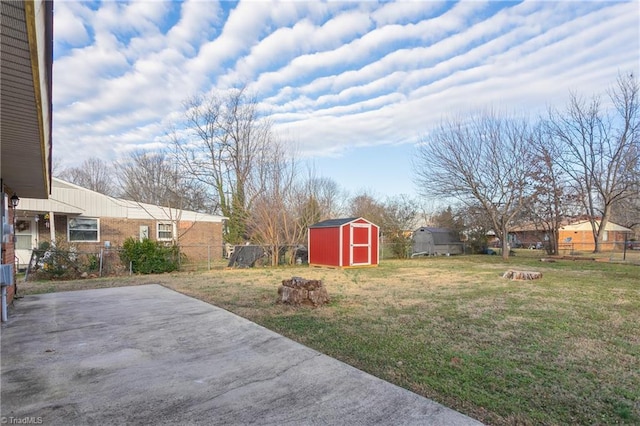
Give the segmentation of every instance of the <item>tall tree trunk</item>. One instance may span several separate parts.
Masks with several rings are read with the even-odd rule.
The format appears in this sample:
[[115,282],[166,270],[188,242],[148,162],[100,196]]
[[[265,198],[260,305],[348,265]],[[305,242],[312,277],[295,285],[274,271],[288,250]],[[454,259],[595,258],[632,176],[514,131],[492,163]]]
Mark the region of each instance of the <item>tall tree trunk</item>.
[[508,232],[507,227],[503,225],[502,230],[502,256],[503,260],[508,260],[509,258],[510,250],[508,238]]

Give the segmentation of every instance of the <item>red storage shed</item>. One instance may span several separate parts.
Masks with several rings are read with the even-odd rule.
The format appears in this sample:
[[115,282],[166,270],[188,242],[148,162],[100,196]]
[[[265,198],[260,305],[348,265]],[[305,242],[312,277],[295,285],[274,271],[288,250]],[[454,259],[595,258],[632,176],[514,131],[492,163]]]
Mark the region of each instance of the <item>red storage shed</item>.
[[379,227],[363,218],[345,218],[343,219],[332,219],[319,222],[309,227],[308,238],[308,257],[310,266],[349,267],[362,267],[377,266],[379,261],[378,249],[379,245]]

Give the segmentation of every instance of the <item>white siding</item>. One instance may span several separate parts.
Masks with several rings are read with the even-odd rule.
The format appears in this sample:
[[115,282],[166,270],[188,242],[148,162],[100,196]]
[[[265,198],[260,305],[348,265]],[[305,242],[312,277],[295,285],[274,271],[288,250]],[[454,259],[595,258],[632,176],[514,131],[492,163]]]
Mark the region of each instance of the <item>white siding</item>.
[[89,217],[102,217],[136,219],[173,220],[207,222],[221,222],[225,217],[182,210],[170,209],[148,204],[138,203],[111,197],[54,178],[50,198],[46,200],[25,198],[21,200],[18,209],[24,211],[45,212],[54,211],[54,213],[73,214],[78,214]]
[[[592,230],[590,222],[586,221],[582,222],[579,222],[561,227],[560,230],[571,231],[590,231]],[[614,231],[627,232],[631,232],[631,229],[627,228],[611,222],[608,222],[605,228],[605,231]]]

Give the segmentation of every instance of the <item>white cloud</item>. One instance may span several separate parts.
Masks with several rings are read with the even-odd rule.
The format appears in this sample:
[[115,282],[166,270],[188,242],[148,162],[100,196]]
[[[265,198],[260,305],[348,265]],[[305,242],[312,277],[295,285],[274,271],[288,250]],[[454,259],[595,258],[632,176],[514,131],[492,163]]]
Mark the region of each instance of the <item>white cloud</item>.
[[183,4],[180,11],[180,18],[176,25],[170,28],[167,34],[168,44],[184,53],[188,57],[196,56],[198,44],[208,41],[216,35],[216,28],[220,24],[222,17],[222,10],[218,2],[207,2],[199,0],[190,0]]
[[54,65],[54,156],[77,163],[94,154],[109,159],[138,148],[161,146],[166,130],[181,115],[181,101],[192,95],[247,84],[258,96],[262,110],[270,113],[277,132],[299,142],[303,155],[337,155],[354,147],[410,144],[445,117],[488,106],[538,113],[550,105],[563,105],[571,89],[590,97],[614,83],[618,72],[640,72],[640,19],[637,2],[522,2],[466,1],[455,3],[422,1],[372,2],[242,1],[238,3],[196,0],[183,3],[141,1],[104,3],[56,2],[56,57]]
[[57,59],[54,64],[54,101],[58,107],[64,107],[83,99],[92,97],[104,83],[104,79],[109,78],[114,75],[119,75],[126,71],[130,65],[125,56],[118,51],[95,44],[81,49],[74,49],[71,54]]
[[72,47],[81,46],[86,44],[90,39],[82,16],[86,15],[86,9],[81,3],[67,2],[56,3],[55,12],[56,27],[55,28],[55,43],[58,50],[64,45],[68,45]]
[[371,13],[371,17],[379,26],[391,24],[403,24],[409,22],[413,22],[431,16],[433,13],[443,9],[443,3],[434,1],[430,2],[410,1],[403,1],[386,3],[381,7]]

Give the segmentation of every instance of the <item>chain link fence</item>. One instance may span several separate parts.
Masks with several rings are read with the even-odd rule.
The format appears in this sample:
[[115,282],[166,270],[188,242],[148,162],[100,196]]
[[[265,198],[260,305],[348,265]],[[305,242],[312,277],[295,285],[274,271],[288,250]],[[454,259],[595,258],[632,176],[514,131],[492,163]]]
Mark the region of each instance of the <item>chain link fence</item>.
[[121,262],[119,249],[101,249],[97,251],[81,251],[73,248],[67,249],[49,248],[45,249],[34,249],[25,270],[25,280],[70,279],[94,277],[123,275],[127,273],[127,269]]
[[[53,280],[57,279],[64,280],[82,278],[91,278],[107,276],[119,276],[130,275],[135,268],[133,264],[136,260],[126,263],[122,261],[122,248],[102,248],[82,251],[72,247],[63,249],[59,248],[33,249],[28,265],[18,265],[19,270],[25,270],[25,280]],[[222,248],[203,245],[179,246],[177,260],[179,271],[205,271],[220,267],[226,263],[222,257]]]
[[593,253],[593,243],[576,243],[572,242],[564,243],[559,243],[558,248],[558,254],[561,256],[569,256],[592,257],[602,259],[608,259],[612,261],[627,261],[635,263],[640,263],[640,245],[638,242],[626,241],[618,241],[614,242],[604,242],[599,253]]
[[227,260],[223,258],[223,246],[201,245],[180,245],[179,248],[180,253],[179,264],[180,271],[204,271],[221,268],[226,265]]
[[[120,248],[102,248],[94,250],[82,251],[73,248],[65,249],[50,248],[46,249],[34,249],[28,265],[18,265],[20,270],[25,270],[25,280],[40,280],[90,278],[109,276],[118,276],[131,275],[134,268],[131,263],[123,263]],[[600,253],[593,253],[593,245],[574,243],[560,243],[558,256],[568,256],[587,257],[640,264],[640,244],[636,242],[616,242],[606,244]],[[178,266],[179,271],[205,271],[227,267],[228,259],[223,257],[223,247],[204,245],[179,245]],[[381,258],[386,259],[391,251],[381,247]],[[463,253],[468,255],[472,252],[470,247],[465,247]],[[536,250],[536,252],[544,253],[544,250]]]

